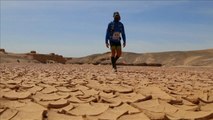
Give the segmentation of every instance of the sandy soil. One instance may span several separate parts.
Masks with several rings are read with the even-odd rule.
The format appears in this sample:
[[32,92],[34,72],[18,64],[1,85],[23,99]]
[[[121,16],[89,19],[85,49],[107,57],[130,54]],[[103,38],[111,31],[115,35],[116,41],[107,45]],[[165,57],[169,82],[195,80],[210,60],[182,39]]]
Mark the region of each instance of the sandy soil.
[[3,120],[145,120],[160,119],[164,120],[193,119],[200,119],[204,120],[213,119],[213,68],[202,67],[141,67],[119,66],[117,73],[112,73],[111,66],[93,65],[74,65],[27,63],[6,63],[0,65],[0,119]]

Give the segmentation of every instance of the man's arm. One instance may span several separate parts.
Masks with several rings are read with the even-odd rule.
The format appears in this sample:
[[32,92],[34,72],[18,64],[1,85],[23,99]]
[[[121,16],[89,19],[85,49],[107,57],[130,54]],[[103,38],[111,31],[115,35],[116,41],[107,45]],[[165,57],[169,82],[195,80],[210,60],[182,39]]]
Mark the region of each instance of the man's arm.
[[122,28],[121,35],[122,33],[123,44],[124,48],[126,45],[126,38],[124,26],[122,23]]
[[108,43],[108,42],[110,35],[110,25],[109,23],[106,31],[105,42],[107,45]]

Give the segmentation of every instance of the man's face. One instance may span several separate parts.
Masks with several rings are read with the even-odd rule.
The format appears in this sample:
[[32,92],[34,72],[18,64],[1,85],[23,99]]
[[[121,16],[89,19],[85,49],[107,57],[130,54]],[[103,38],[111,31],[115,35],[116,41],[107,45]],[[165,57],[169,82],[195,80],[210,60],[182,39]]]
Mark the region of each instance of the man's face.
[[120,16],[118,15],[117,14],[114,18],[115,21],[119,21],[120,20]]

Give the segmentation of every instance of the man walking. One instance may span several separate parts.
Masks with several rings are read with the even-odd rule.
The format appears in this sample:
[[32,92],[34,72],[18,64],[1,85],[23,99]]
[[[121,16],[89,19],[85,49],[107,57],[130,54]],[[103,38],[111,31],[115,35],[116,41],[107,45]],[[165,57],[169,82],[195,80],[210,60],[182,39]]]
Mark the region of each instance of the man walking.
[[106,45],[106,46],[108,49],[110,44],[111,54],[111,61],[114,73],[115,72],[117,72],[116,61],[118,60],[122,53],[121,41],[121,37],[122,35],[123,43],[123,47],[127,46],[126,45],[126,38],[125,33],[124,26],[120,21],[120,17],[121,19],[119,12],[114,12],[113,17],[114,17],[114,21],[113,21],[108,24],[108,28],[107,29],[105,41]]

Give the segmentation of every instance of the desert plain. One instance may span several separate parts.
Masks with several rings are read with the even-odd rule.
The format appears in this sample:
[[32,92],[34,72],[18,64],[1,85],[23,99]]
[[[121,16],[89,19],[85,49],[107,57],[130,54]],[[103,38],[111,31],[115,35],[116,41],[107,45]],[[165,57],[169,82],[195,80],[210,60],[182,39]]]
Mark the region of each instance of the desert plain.
[[208,120],[213,119],[213,67],[168,67],[122,66],[118,66],[118,72],[112,72],[111,65],[99,65],[85,64],[81,65],[73,64],[65,64],[55,63],[51,64],[33,63],[0,63],[0,120],[157,120]]

